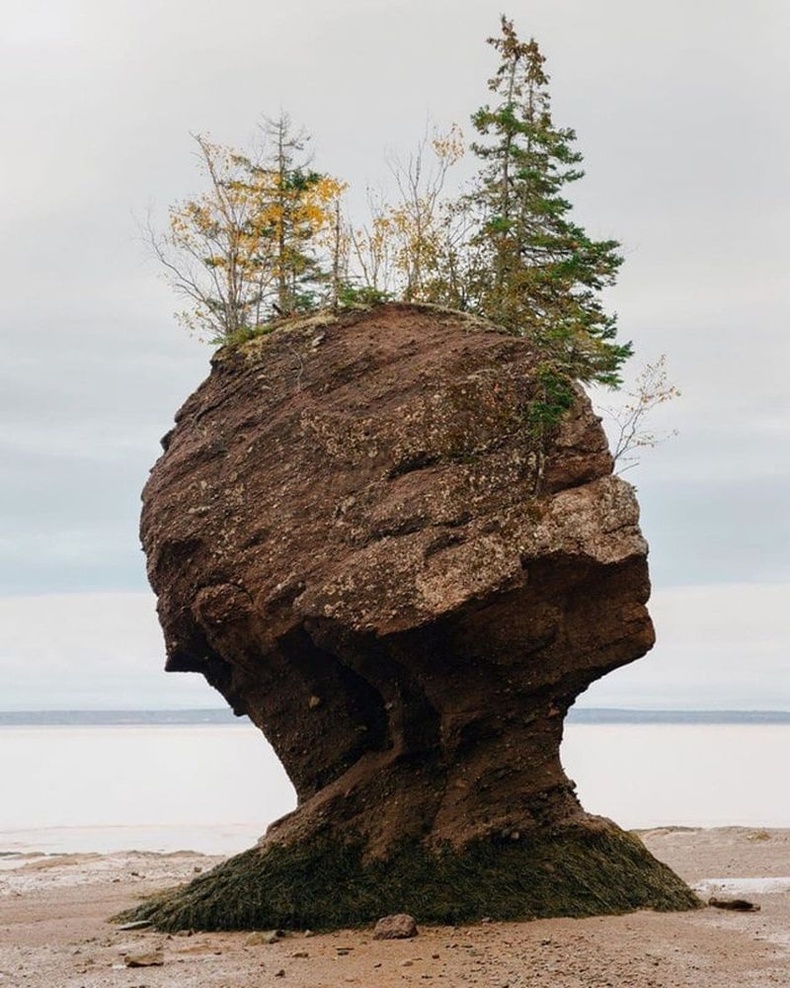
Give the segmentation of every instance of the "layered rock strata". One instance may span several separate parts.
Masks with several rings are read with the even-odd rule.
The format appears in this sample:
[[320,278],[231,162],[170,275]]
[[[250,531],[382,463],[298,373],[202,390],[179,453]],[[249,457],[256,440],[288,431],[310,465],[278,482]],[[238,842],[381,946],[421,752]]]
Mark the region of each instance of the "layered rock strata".
[[[271,827],[258,848],[217,876],[200,878],[187,907],[175,901],[161,925],[330,925],[367,919],[374,905],[310,912],[318,873],[332,874],[336,854],[346,854],[359,888],[420,860],[412,899],[391,904],[424,920],[498,912],[489,899],[461,910],[439,906],[427,887],[450,882],[448,863],[474,860],[483,887],[521,855],[562,892],[554,905],[538,908],[523,888],[499,915],[575,913],[566,901],[577,883],[613,882],[607,860],[638,858],[638,869],[613,865],[637,890],[629,901],[592,895],[587,913],[643,905],[688,906],[694,901],[683,885],[610,823],[586,816],[559,761],[563,718],[576,697],[600,676],[643,655],[653,643],[646,555],[633,488],[615,476],[604,433],[583,392],[550,438],[536,432],[534,410],[541,397],[537,356],[528,343],[461,314],[395,303],[365,311],[299,320],[215,355],[210,376],[183,406],[145,489],[141,533],[167,647],[167,670],[201,672],[239,714],[247,714],[273,745],[298,793],[298,809]],[[233,898],[235,867],[255,877],[261,903],[272,902],[271,884],[294,879],[290,906],[248,913]],[[570,842],[581,856],[567,876],[551,851]],[[194,908],[195,896],[216,906],[210,917]],[[488,877],[482,860],[504,848]],[[464,899],[461,887],[444,899]]]

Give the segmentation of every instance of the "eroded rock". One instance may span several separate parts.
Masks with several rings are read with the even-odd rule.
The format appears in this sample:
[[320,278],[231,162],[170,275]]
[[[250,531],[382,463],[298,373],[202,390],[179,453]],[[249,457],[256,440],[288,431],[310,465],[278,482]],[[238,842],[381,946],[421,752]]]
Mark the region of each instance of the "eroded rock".
[[123,963],[126,968],[156,967],[164,965],[164,954],[162,949],[156,949],[138,952],[130,952],[123,957]]
[[[267,735],[298,792],[299,809],[270,828],[260,850],[353,845],[361,866],[393,856],[407,841],[429,851],[502,840],[511,848],[563,828],[608,832],[609,825],[586,817],[558,760],[563,718],[576,696],[602,675],[643,655],[653,644],[646,555],[633,488],[614,476],[604,433],[583,392],[545,449],[536,439],[530,410],[538,395],[531,345],[462,315],[420,306],[388,305],[366,312],[294,322],[214,358],[211,376],[182,407],[145,490],[141,532],[166,641],[168,670],[199,672]],[[266,922],[290,925],[275,913]]]
[[412,915],[400,913],[383,917],[376,922],[372,935],[374,940],[411,939],[419,934],[416,922]]

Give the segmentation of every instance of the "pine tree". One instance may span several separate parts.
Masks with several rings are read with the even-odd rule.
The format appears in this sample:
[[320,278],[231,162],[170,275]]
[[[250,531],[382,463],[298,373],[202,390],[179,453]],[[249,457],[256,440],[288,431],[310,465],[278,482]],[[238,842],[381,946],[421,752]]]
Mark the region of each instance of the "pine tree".
[[536,41],[520,42],[511,21],[502,16],[500,37],[487,39],[500,56],[500,64],[488,87],[498,97],[495,106],[483,106],[471,119],[481,139],[471,147],[484,165],[467,200],[478,220],[469,244],[476,260],[467,277],[468,306],[515,333],[532,339],[546,360],[546,374],[615,386],[620,383],[618,370],[631,353],[631,344],[616,343],[616,316],[605,313],[598,293],[614,283],[621,261],[616,240],[593,241],[570,217],[571,204],[563,195],[564,187],[582,177],[580,153],[574,149],[575,131],[555,127],[552,120],[545,61]]
[[327,262],[326,241],[335,221],[344,184],[311,168],[302,154],[307,137],[292,132],[289,118],[284,114],[264,127],[264,147],[253,155],[216,144],[197,134],[200,166],[208,179],[208,189],[202,194],[174,205],[169,212],[169,229],[162,235],[148,227],[144,233],[174,290],[187,300],[188,307],[179,317],[189,329],[208,334],[211,341],[222,343],[254,330],[273,316],[286,315],[314,307],[334,292],[332,281],[338,279]]
[[322,286],[330,277],[317,253],[316,233],[333,221],[332,213],[326,208],[339,192],[339,183],[326,182],[328,177],[309,167],[304,151],[309,138],[303,131],[293,133],[289,116],[282,113],[279,118],[265,121],[266,145],[272,150],[262,164],[249,164],[251,188],[260,194],[264,205],[260,214],[259,234],[271,244],[272,271],[276,285],[275,313],[287,315],[315,307]]

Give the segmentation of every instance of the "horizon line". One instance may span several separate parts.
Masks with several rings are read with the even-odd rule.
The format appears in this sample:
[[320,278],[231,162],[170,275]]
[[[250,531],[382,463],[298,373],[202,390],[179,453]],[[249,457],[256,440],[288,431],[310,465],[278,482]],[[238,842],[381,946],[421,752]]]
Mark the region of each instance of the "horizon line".
[[[14,710],[0,710],[0,726],[94,726],[150,725],[229,724],[249,722],[246,715],[236,715],[227,707],[182,707],[176,708],[73,708]],[[790,710],[753,708],[644,708],[607,706],[603,707],[570,707],[567,716],[568,722],[579,724],[673,723],[744,724],[790,723]]]

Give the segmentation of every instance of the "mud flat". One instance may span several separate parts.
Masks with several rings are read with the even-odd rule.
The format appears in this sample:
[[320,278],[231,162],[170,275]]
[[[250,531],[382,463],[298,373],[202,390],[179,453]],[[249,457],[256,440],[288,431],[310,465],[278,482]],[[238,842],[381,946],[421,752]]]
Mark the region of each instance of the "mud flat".
[[[178,985],[182,988],[247,988],[250,984],[326,988],[347,984],[385,988],[412,984],[476,985],[500,988],[628,986],[632,988],[681,988],[790,986],[790,831],[734,828],[709,829],[663,828],[640,833],[650,851],[692,885],[705,898],[745,897],[760,910],[742,912],[710,908],[680,913],[639,912],[618,916],[422,928],[415,940],[373,941],[370,928],[311,935],[295,932],[273,942],[260,933],[180,934],[171,937],[148,929],[122,930],[106,919],[158,890],[192,878],[221,859],[187,852],[0,856],[0,985],[57,988]],[[125,966],[132,955],[158,962],[144,968]]]

